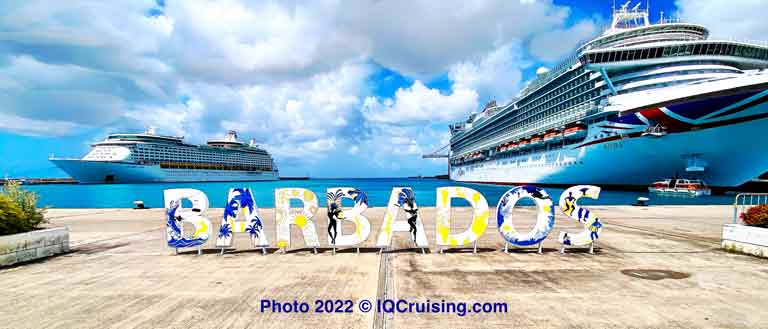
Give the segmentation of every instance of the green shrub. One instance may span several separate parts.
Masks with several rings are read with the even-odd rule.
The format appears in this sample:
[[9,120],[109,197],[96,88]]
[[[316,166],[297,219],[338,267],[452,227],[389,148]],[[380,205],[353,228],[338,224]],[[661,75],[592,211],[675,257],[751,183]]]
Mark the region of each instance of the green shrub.
[[38,197],[34,192],[28,191],[22,188],[18,182],[7,182],[0,193],[0,235],[5,235],[21,233],[35,230],[38,226],[47,222],[44,216],[45,209],[36,208]]
[[745,225],[754,226],[768,227],[768,205],[758,205],[750,208],[745,212],[743,212],[740,216]]

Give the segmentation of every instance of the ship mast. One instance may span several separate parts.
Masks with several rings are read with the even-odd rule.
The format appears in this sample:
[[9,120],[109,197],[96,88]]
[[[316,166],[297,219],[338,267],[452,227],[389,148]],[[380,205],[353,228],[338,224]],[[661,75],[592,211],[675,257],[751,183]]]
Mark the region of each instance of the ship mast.
[[616,33],[623,29],[646,26],[650,26],[649,17],[649,8],[640,9],[642,2],[639,2],[630,9],[631,0],[629,0],[623,4],[620,8],[616,9],[614,4],[613,15],[611,26],[608,31],[608,33]]

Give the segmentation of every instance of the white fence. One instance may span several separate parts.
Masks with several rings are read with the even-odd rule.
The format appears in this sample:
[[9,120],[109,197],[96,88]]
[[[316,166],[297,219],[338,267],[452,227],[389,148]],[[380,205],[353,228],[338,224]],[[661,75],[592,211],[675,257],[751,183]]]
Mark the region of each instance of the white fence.
[[734,203],[733,224],[738,224],[740,221],[739,216],[753,206],[765,204],[768,204],[768,193],[739,193],[735,198]]

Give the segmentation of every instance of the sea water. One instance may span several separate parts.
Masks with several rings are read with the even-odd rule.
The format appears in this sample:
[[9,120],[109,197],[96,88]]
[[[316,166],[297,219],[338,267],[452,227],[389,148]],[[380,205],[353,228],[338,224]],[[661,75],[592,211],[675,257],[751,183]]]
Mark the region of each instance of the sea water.
[[[316,193],[321,202],[320,207],[324,206],[326,189],[332,187],[355,187],[367,193],[370,207],[384,207],[389,199],[392,188],[408,186],[413,188],[418,206],[434,206],[436,202],[436,188],[447,186],[465,186],[481,192],[490,206],[495,206],[503,193],[512,186],[461,183],[448,180],[432,179],[384,178],[372,178],[368,179],[328,179],[288,180],[255,182],[167,183],[125,184],[60,184],[24,186],[40,195],[39,206],[47,206],[55,208],[133,208],[133,201],[142,200],[148,208],[163,207],[163,193],[164,189],[183,188],[191,188],[201,190],[208,196],[211,207],[220,208],[224,206],[230,188],[241,187],[249,187],[253,191],[258,207],[270,208],[274,206],[274,190],[278,188],[291,187],[306,188]],[[629,205],[635,202],[638,197],[648,197],[651,205],[719,205],[732,204],[734,196],[722,195],[699,197],[684,197],[664,196],[638,191],[620,191],[603,189],[598,200],[581,199],[579,203],[589,205]],[[556,202],[564,189],[547,187],[545,189]],[[454,206],[467,206],[466,202],[455,199]],[[521,206],[532,202],[521,202]]]

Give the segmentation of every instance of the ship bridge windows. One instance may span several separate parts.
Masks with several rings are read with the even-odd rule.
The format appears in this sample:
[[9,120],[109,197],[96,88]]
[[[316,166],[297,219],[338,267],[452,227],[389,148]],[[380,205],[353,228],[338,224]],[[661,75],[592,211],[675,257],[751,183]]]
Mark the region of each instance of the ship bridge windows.
[[700,43],[694,43],[639,49],[618,50],[588,53],[580,57],[582,64],[596,64],[625,61],[675,57],[682,56],[727,56],[738,57],[748,59],[768,61],[768,48],[729,42],[716,42]]

